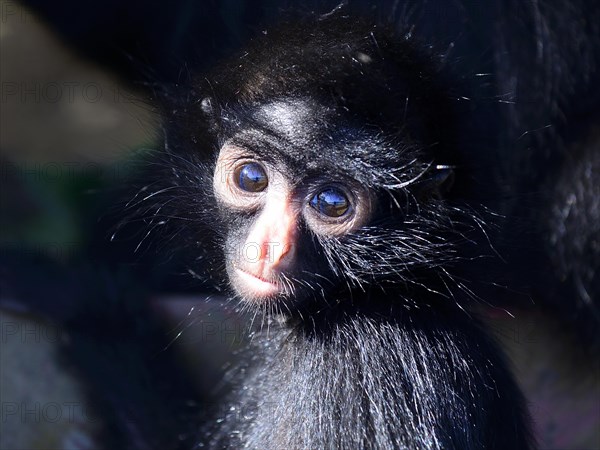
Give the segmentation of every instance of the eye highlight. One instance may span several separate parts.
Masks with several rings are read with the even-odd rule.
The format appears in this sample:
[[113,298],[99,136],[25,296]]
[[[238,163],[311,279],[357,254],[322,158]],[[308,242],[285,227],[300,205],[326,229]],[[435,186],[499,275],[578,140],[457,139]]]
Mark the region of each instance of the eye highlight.
[[244,164],[237,169],[235,175],[235,182],[239,188],[247,192],[261,192],[266,189],[268,182],[266,171],[260,164],[254,162],[250,162]]
[[350,203],[345,193],[339,189],[332,187],[328,187],[313,196],[309,203],[311,207],[324,216],[335,218],[340,217],[347,213],[350,207]]

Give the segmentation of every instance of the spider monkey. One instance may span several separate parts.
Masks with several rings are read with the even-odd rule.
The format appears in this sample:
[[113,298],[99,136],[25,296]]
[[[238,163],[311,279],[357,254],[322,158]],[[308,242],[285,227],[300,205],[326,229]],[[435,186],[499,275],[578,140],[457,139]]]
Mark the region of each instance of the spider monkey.
[[[338,13],[272,30],[214,71],[161,94],[165,127],[165,148],[152,191],[139,209],[145,219],[179,237],[203,262],[196,262],[216,284],[227,286],[242,308],[255,316],[255,329],[241,366],[231,372],[233,389],[220,407],[210,408],[202,419],[177,416],[186,398],[185,382],[163,370],[176,362],[144,355],[140,362],[150,367],[147,387],[159,382],[173,421],[146,422],[138,407],[135,423],[110,419],[122,437],[106,439],[131,448],[355,448],[535,448],[523,398],[503,354],[471,308],[475,303],[500,301],[473,287],[475,279],[500,275],[529,286],[582,331],[584,342],[594,344],[597,319],[598,267],[597,151],[598,94],[592,89],[600,48],[598,8],[574,1],[562,8],[550,2],[495,1],[490,29],[477,31],[492,48],[476,81],[455,75],[452,50],[440,55],[407,26],[397,33]],[[120,410],[120,403],[141,404],[126,388],[110,393],[136,377],[114,364],[108,351],[91,364],[86,376],[102,396],[108,392],[107,415]],[[66,313],[66,322],[87,339],[69,357],[80,362],[97,342],[120,345],[98,329],[97,306],[91,313]],[[143,344],[158,339],[153,315],[137,306],[125,312],[151,329],[132,332],[128,339],[140,341],[129,351],[144,353]],[[117,372],[108,382],[97,377],[97,366],[104,364]],[[487,265],[497,248],[511,263]],[[492,196],[491,208],[505,217],[489,219],[483,204]],[[101,316],[119,316],[119,330],[130,330],[119,309]],[[499,221],[500,231],[486,228],[487,221]],[[520,237],[529,224],[534,230],[522,241]],[[188,434],[182,441],[177,434],[184,428]],[[136,395],[152,397],[148,389]],[[177,390],[164,385],[169,378]],[[522,195],[541,190],[541,196]],[[523,249],[534,249],[523,259]]]
[[[243,53],[204,79],[193,80],[181,102],[167,103],[166,135],[169,140],[170,196],[186,199],[184,205],[174,199],[161,219],[188,211],[182,231],[205,255],[242,305],[268,323],[254,334],[247,359],[228,402],[213,417],[199,439],[208,448],[300,448],[530,448],[534,446],[523,399],[498,348],[477,319],[466,311],[479,299],[462,277],[478,273],[472,267],[489,248],[489,238],[475,209],[481,193],[474,192],[488,181],[473,175],[473,167],[483,166],[484,158],[478,160],[476,132],[466,124],[478,115],[460,102],[460,83],[452,84],[451,76],[416,38],[395,39],[383,29],[335,14],[311,24],[290,25],[256,40]],[[598,256],[589,255],[585,292],[592,292]],[[535,119],[549,120],[565,108],[558,98]],[[507,114],[511,119],[525,114],[530,106],[517,105]],[[542,78],[539,72],[516,82],[519,95],[525,82]],[[598,37],[591,33],[591,44],[582,53],[597,51]],[[571,81],[549,76],[548,83],[567,86]],[[595,160],[588,154],[579,162],[590,170]],[[213,246],[198,238],[196,223],[204,236],[210,235]],[[510,79],[501,69],[497,80]]]
[[155,222],[183,216],[179,232],[198,248],[244,307],[268,322],[254,333],[248,359],[223,410],[217,410],[199,439],[208,448],[530,448],[531,441],[525,404],[501,353],[475,316],[464,312],[470,293],[452,274],[453,266],[471,257],[479,226],[476,214],[451,192],[459,146],[458,126],[453,125],[460,109],[431,55],[411,40],[396,40],[379,27],[336,15],[309,25],[302,23],[271,31],[215,73],[193,82],[182,101],[168,105],[166,166],[171,173],[157,189],[168,194],[169,201],[156,195]]

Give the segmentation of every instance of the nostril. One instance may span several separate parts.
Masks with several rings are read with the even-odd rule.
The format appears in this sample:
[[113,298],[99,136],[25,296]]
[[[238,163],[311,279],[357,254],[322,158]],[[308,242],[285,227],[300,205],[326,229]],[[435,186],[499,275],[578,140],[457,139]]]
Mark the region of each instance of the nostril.
[[294,251],[294,245],[288,242],[278,243],[269,247],[270,255],[269,253],[268,263],[272,266],[280,266],[291,261],[295,252]]
[[280,260],[287,259],[291,259],[293,256],[295,252],[294,251],[294,245],[291,243],[287,243],[285,244],[284,244],[280,258]]

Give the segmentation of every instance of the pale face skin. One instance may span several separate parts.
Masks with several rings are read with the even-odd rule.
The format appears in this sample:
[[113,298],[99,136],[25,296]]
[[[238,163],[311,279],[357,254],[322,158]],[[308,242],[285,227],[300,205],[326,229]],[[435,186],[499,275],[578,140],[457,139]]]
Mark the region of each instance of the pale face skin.
[[284,281],[287,273],[298,267],[297,249],[299,230],[303,224],[310,232],[323,237],[339,237],[355,231],[367,222],[371,208],[368,192],[352,186],[345,186],[338,183],[328,183],[325,177],[319,185],[308,190],[300,180],[290,180],[281,170],[256,156],[250,151],[239,146],[226,143],[220,150],[214,174],[213,187],[217,199],[222,206],[240,214],[252,214],[255,218],[236,257],[228,263],[228,271],[232,287],[244,299],[259,303],[278,298],[291,288]]

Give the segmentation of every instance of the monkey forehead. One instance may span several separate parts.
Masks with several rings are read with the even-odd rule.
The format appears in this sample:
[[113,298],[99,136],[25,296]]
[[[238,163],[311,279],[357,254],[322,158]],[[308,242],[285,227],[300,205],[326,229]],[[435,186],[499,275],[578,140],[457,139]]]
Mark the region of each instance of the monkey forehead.
[[307,133],[312,131],[312,134],[326,123],[323,119],[327,116],[324,108],[320,108],[308,99],[280,99],[260,106],[255,112],[254,117],[265,126],[275,132],[282,137],[293,142],[304,142],[308,136]]
[[334,132],[343,125],[343,119],[336,114],[334,109],[320,104],[310,97],[304,98],[280,98],[257,106],[252,113],[253,124],[268,134],[276,138],[281,143],[277,147],[289,156],[300,156],[311,159],[323,153],[314,151],[322,146]]
[[310,98],[293,98],[289,99],[278,99],[251,107],[246,109],[234,119],[235,112],[231,110],[229,122],[236,124],[229,132],[228,142],[251,152],[275,165],[283,166],[286,174],[293,175],[295,180],[300,180],[307,176],[326,175],[330,178],[351,178],[370,186],[391,185],[390,176],[397,182],[399,178],[413,176],[410,166],[418,152],[398,136],[392,138],[378,129],[368,129],[361,125],[357,125],[337,112],[333,108],[322,105]]

